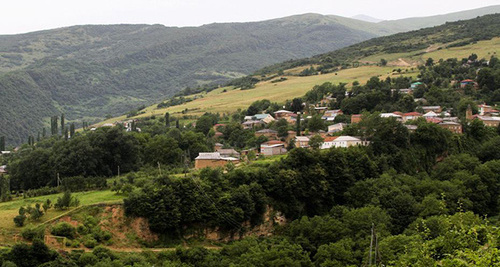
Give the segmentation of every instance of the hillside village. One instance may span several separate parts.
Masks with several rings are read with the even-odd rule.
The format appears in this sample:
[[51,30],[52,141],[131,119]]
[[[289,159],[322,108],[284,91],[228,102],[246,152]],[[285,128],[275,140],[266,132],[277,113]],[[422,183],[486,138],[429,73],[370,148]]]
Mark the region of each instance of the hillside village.
[[[228,86],[209,86],[186,91],[150,107],[141,106],[120,117],[91,125],[85,122],[80,130],[62,114],[51,116],[50,128],[27,138],[27,143],[17,146],[8,144],[2,135],[0,142],[0,266],[97,266],[225,266],[496,266],[500,257],[498,238],[500,231],[500,62],[496,52],[486,51],[479,57],[468,45],[497,36],[493,21],[500,23],[500,16],[495,15],[370,41],[364,52],[356,45],[345,50],[374,57],[366,64],[332,53],[270,66],[251,75],[233,80]],[[449,53],[451,48],[465,49],[467,56],[434,59],[430,57],[412,67],[386,66],[388,56],[398,59],[402,44],[411,53],[427,49],[432,39]],[[205,95],[232,94],[240,97],[260,87],[278,89],[286,94],[276,100],[257,96],[224,110],[208,110],[201,106]],[[344,70],[367,69],[376,73],[362,79],[338,80],[332,78]],[[297,76],[322,79],[300,79],[287,83],[292,68]],[[442,27],[451,35],[426,37]],[[479,37],[468,42],[463,40],[473,29]],[[491,29],[485,33],[475,31],[486,23]],[[289,97],[285,92],[300,87]],[[383,52],[372,56],[367,50]]]

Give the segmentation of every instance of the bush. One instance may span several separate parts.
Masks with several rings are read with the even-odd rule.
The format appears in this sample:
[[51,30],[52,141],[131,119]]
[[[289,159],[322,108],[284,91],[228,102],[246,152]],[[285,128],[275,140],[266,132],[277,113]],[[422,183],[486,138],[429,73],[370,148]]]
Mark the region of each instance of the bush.
[[87,235],[87,237],[86,235],[83,241],[83,245],[88,248],[93,248],[97,246],[98,244],[98,243],[91,235]]
[[88,265],[92,266],[96,264],[99,260],[98,259],[94,254],[90,253],[83,253],[78,260],[79,267],[80,266],[88,266]]
[[79,201],[76,197],[72,196],[70,191],[66,191],[63,195],[62,197],[58,197],[56,204],[55,203],[54,207],[59,210],[66,209],[72,206],[77,206],[79,205]]
[[13,218],[15,224],[17,227],[21,227],[25,225],[24,224],[26,220],[26,215],[23,214],[22,216],[21,214]]
[[77,226],[77,230],[78,234],[83,235],[89,234],[87,233],[89,232],[87,227],[85,225],[81,225],[81,224]]
[[24,229],[22,230],[21,235],[24,239],[32,241],[32,240],[36,238],[42,240],[43,240],[45,231],[45,227],[41,226],[39,227],[35,227],[31,225],[29,225]]
[[74,227],[70,224],[65,222],[61,222],[52,228],[51,233],[53,235],[57,236],[61,236],[66,237],[70,239],[74,239],[76,235],[76,228]]

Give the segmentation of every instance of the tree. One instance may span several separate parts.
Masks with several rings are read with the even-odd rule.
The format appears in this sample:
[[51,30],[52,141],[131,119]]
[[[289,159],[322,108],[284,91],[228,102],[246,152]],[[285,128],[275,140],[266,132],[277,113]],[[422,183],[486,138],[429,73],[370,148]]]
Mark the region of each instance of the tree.
[[1,136],[0,139],[0,151],[5,151],[6,145],[5,136]]
[[301,112],[303,109],[303,100],[300,98],[294,98],[292,101],[291,105],[290,107],[292,112]]
[[309,146],[314,149],[319,149],[323,143],[324,141],[324,139],[319,135],[314,135],[314,136],[310,138],[309,142]]
[[299,136],[301,135],[301,114],[299,113],[297,114],[296,127],[296,135]]
[[165,123],[166,127],[170,127],[170,116],[169,112],[166,112],[164,116],[165,120]]
[[429,57],[426,61],[425,66],[433,66],[434,64],[434,60],[433,59]]
[[61,115],[61,119],[60,124],[61,122],[61,134],[63,137],[66,133],[65,132],[66,127],[65,126],[65,117],[64,113],[62,114]]
[[75,134],[75,125],[73,122],[70,126],[70,137],[73,138]]
[[382,58],[380,61],[380,65],[382,66],[386,66],[388,62],[386,62],[388,61]]
[[309,131],[314,132],[316,132],[320,130],[324,130],[325,126],[323,119],[318,115],[314,115],[308,122],[308,127]]

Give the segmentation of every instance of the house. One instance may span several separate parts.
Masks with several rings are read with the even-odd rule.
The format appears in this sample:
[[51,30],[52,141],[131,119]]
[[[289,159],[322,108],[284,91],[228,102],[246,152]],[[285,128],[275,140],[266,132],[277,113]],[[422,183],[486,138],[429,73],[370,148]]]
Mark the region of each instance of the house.
[[321,146],[320,149],[328,149],[332,147],[335,147],[335,143],[333,142],[339,137],[337,136],[328,136],[324,138],[324,141]]
[[276,119],[285,118],[290,116],[295,113],[293,113],[293,112],[285,110],[280,110],[275,112],[274,113],[274,114],[276,118]]
[[229,149],[220,149],[217,151],[220,155],[222,157],[233,157],[239,159],[240,157],[240,153],[235,150],[231,148]]
[[358,138],[350,136],[341,136],[334,140],[336,148],[337,147],[348,147],[356,145],[368,145],[368,142],[362,140]]
[[11,154],[11,151],[0,151],[0,155],[6,155]]
[[343,114],[342,110],[338,109],[339,110],[328,110],[323,114],[322,119],[329,121],[334,121],[337,115]]
[[267,124],[273,121],[275,121],[274,117],[273,117],[269,114],[255,114],[253,117],[254,120],[258,120],[263,122]]
[[486,126],[493,127],[499,127],[500,123],[500,117],[478,116],[477,117],[478,119],[482,121]]
[[338,123],[336,124],[335,124],[328,126],[328,133],[333,133],[343,131],[344,129],[347,125],[346,123]]
[[286,143],[279,141],[272,141],[261,144],[260,149],[262,155],[267,156],[281,155],[286,154],[287,150],[285,147]]
[[416,131],[418,127],[415,125],[404,125],[408,130],[410,132],[414,132]]
[[220,129],[218,128],[224,127],[227,125],[225,124],[215,124],[213,127],[214,131],[218,131]]
[[469,85],[470,86],[474,86],[472,87],[476,86],[476,84],[474,80],[468,79],[464,79],[466,80],[462,80],[460,83],[460,88],[464,88]]
[[269,139],[278,139],[278,132],[274,130],[270,129],[265,129],[255,132],[255,136],[257,137],[264,136],[268,138]]
[[360,114],[355,114],[351,116],[351,124],[355,124],[361,122],[362,118],[362,115]]
[[214,147],[215,151],[216,152],[217,152],[223,148],[223,144],[219,143],[215,143]]
[[297,135],[298,134],[294,131],[288,131],[287,134],[286,138],[285,136],[285,141],[286,143],[290,143],[291,140],[295,139],[295,138]]
[[395,95],[393,94],[399,92],[399,94],[412,95],[413,95],[413,90],[415,89],[409,88],[407,89],[391,89],[391,95]]
[[336,98],[330,97],[332,96],[328,96],[324,98],[320,101],[320,105],[323,106],[327,106],[331,104],[329,103],[336,102]]
[[428,112],[422,116],[427,119],[428,118],[437,118],[438,116],[438,114],[433,111],[430,111]]
[[443,120],[443,121],[458,122],[459,122],[459,118],[457,117],[446,117],[442,118]]
[[400,115],[393,113],[382,113],[381,112],[380,117],[385,118],[394,118],[398,121],[402,121],[403,120],[401,115]]
[[321,114],[325,113],[326,110],[327,112],[328,108],[326,107],[315,107],[314,109],[317,113]]
[[223,136],[224,136],[224,134],[220,132],[215,132],[214,136],[215,138],[219,138]]
[[259,120],[249,120],[242,123],[243,129],[251,129],[255,127],[259,127],[263,126],[264,122],[263,122]]
[[436,113],[441,113],[442,111],[442,110],[441,106],[421,106],[422,110],[426,113],[432,111]]
[[295,141],[295,147],[300,148],[308,148],[309,146],[309,137],[303,136],[296,136]]
[[426,121],[430,123],[433,123],[437,124],[442,122],[444,120],[438,117],[428,117],[427,116]]
[[487,114],[488,113],[489,113],[494,109],[490,106],[485,104],[480,104],[482,105],[478,105],[478,107],[479,115],[483,116]]
[[462,126],[460,123],[448,121],[443,121],[438,124],[438,125],[445,129],[446,129],[454,133],[461,134],[462,132]]
[[419,87],[419,86],[423,86],[425,85],[421,82],[415,82],[413,83],[412,83],[410,87],[412,88],[410,89],[415,89]]
[[0,175],[6,174],[7,172],[7,166],[6,165],[2,165],[1,167],[0,165]]
[[423,116],[422,115],[422,114],[418,112],[411,112],[407,113],[404,113],[402,117],[403,118],[403,122],[405,122],[411,120],[415,120]]
[[240,161],[236,158],[228,157],[222,157],[220,153],[218,152],[214,152],[212,153],[199,153],[199,156],[195,158],[195,167],[196,169],[200,169],[210,167],[210,168],[223,167],[230,163],[236,164]]

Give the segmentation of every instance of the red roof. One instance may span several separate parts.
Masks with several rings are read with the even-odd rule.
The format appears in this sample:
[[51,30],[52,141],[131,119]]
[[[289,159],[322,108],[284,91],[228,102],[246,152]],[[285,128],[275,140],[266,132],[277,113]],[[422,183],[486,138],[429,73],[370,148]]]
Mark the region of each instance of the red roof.
[[363,115],[359,114],[353,114],[352,117],[360,117]]
[[426,118],[427,122],[434,123],[438,123],[442,122],[442,119],[436,118]]
[[464,79],[466,80],[462,80],[461,83],[470,82],[474,82],[474,80],[468,79]]
[[403,116],[422,116],[422,114],[418,112],[411,112],[403,114]]
[[403,116],[403,113],[398,111],[392,113],[398,115]]
[[329,142],[333,141],[339,137],[337,136],[328,136],[324,138],[324,142]]

